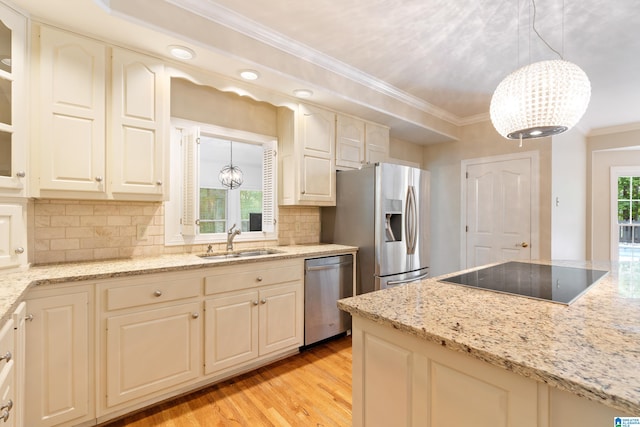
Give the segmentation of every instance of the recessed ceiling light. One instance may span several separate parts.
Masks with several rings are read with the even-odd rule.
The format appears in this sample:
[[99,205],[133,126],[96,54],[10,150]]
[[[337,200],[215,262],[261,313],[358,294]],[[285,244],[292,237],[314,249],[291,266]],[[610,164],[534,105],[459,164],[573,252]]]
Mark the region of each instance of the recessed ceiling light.
[[314,93],[310,90],[306,89],[297,89],[293,91],[293,93],[296,97],[303,98],[308,98],[312,96],[313,94]]
[[183,60],[189,60],[195,58],[196,54],[193,50],[189,48],[184,46],[173,45],[168,47],[170,54],[176,58]]
[[240,75],[243,79],[248,80],[254,80],[258,79],[260,75],[257,71],[248,69],[246,70],[242,70],[240,71]]

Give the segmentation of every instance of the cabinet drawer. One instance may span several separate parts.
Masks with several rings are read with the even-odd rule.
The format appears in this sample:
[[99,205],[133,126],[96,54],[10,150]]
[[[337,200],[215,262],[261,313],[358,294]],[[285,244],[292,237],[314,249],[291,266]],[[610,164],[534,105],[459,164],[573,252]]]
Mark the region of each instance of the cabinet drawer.
[[264,264],[259,268],[252,268],[249,272],[247,267],[233,271],[226,272],[218,275],[207,276],[205,279],[205,291],[206,295],[230,291],[293,281],[298,281],[303,279],[303,264],[300,262],[293,264],[271,268],[264,268]]
[[195,277],[171,281],[165,280],[161,280],[134,285],[106,288],[106,309],[110,311],[115,310],[139,306],[196,297],[200,294],[201,278]]

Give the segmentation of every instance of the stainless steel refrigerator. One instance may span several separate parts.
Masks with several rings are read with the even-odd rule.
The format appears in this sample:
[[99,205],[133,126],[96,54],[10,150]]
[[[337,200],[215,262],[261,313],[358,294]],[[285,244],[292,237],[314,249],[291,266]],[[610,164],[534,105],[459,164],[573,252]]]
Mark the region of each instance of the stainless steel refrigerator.
[[428,171],[399,165],[381,163],[364,166],[361,170],[338,171],[336,180],[337,202],[335,207],[321,208],[321,238],[322,242],[353,245],[359,247],[356,265],[357,272],[356,295],[403,284],[428,276],[430,257],[429,243],[430,175]]

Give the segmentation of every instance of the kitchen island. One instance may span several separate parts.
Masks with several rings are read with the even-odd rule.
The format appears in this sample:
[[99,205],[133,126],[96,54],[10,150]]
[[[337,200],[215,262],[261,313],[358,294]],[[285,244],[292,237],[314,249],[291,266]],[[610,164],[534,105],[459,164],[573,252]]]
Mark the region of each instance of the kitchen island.
[[585,267],[611,271],[572,304],[566,305],[446,283],[438,281],[457,273],[338,301],[339,307],[353,315],[353,426],[377,426],[395,420],[395,425],[554,426],[566,425],[593,426],[613,425],[613,416],[640,416],[640,272],[627,264],[614,265],[564,262],[566,266]]

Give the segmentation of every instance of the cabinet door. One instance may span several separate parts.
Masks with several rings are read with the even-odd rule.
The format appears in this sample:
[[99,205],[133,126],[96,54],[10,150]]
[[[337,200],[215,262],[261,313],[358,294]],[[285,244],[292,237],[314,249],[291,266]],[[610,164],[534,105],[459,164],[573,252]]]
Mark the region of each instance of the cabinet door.
[[302,145],[300,171],[300,200],[314,202],[326,205],[335,205],[335,166],[334,153],[335,131],[335,113],[310,106],[300,105],[299,116],[300,123],[299,130],[299,141]]
[[0,126],[0,193],[9,196],[25,196],[25,181],[27,161],[26,157],[27,147],[26,131],[27,125],[26,95],[27,74],[25,66],[26,46],[26,18],[0,3],[0,37],[2,48],[2,60],[0,64]]
[[16,267],[27,263],[26,254],[26,230],[23,213],[23,207],[20,205],[6,205],[0,204],[0,268],[5,268]]
[[107,408],[141,397],[146,397],[154,393],[169,391],[172,387],[186,382],[199,376],[201,363],[201,322],[199,318],[199,304],[195,302],[110,317],[106,318],[106,380]]
[[364,152],[365,140],[365,124],[363,121],[347,116],[338,115],[336,121],[336,166],[340,167],[359,168],[363,163],[365,156]]
[[41,125],[39,139],[40,189],[49,190],[68,190],[101,193],[105,192],[105,71],[106,47],[99,43],[64,32],[42,26],[40,33],[40,79]]
[[387,162],[389,155],[389,128],[371,123],[366,123],[365,148],[365,162],[368,163]]
[[302,283],[293,283],[295,284],[282,285],[266,288],[260,290],[260,319],[259,342],[259,354],[263,355],[287,348],[303,345],[303,291]]
[[111,191],[115,193],[127,193],[153,195],[162,198],[165,185],[164,175],[165,149],[165,137],[169,132],[164,128],[165,124],[164,115],[166,111],[164,92],[165,88],[164,65],[158,60],[121,49],[113,49],[111,128],[110,147],[112,151],[109,160],[111,167],[110,173]]
[[205,302],[205,373],[208,374],[243,363],[258,357],[258,291],[241,291],[233,294],[210,299]]
[[63,295],[31,299],[27,301],[29,314],[34,315],[26,327],[26,366],[25,401],[29,403],[25,413],[25,426],[38,426],[73,425],[94,418],[91,401],[93,394],[89,358],[90,334],[89,325],[89,293],[85,291]]

